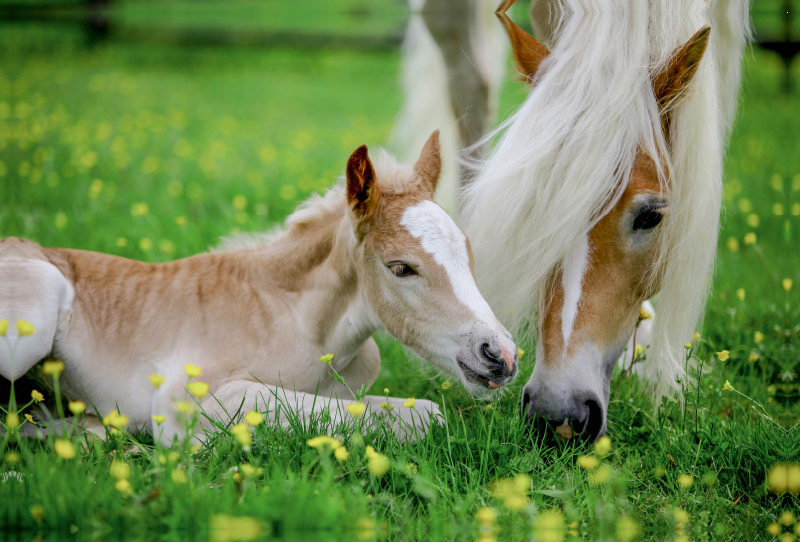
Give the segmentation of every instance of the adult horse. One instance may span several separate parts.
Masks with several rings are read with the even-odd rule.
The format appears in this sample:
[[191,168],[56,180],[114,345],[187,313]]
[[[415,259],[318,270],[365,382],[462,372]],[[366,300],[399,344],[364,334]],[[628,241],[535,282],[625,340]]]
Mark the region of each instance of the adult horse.
[[517,112],[503,124],[495,151],[479,168],[464,194],[465,208],[460,212],[475,251],[478,284],[496,312],[516,331],[536,325],[536,365],[522,397],[523,415],[558,426],[567,423],[585,438],[594,439],[606,432],[611,375],[638,319],[642,301],[658,294],[658,313],[642,374],[654,382],[656,399],[681,393],[679,379],[685,379],[685,342],[690,339],[701,315],[715,252],[721,199],[722,156],[738,87],[738,68],[747,28],[747,3],[741,0],[708,4],[694,0],[610,1],[538,0],[532,9],[547,16],[538,21],[550,50],[513,24],[503,13],[515,0],[506,0],[499,13],[510,35],[518,69],[532,84],[531,92]]
[[[462,381],[468,390],[479,395],[508,383],[517,375],[517,348],[479,293],[474,280],[469,243],[460,229],[432,199],[440,171],[438,133],[433,133],[415,166],[403,165],[381,151],[371,159],[365,146],[359,147],[347,162],[345,183],[334,186],[324,197],[313,197],[287,219],[286,229],[270,239],[236,239],[220,252],[204,254],[164,264],[150,264],[92,252],[41,247],[35,243],[12,238],[0,240],[0,318],[29,320],[36,328],[34,335],[21,337],[13,364],[7,352],[0,352],[0,374],[13,381],[50,352],[66,363],[61,382],[67,395],[89,401],[103,414],[118,408],[134,427],[152,424],[153,432],[167,443],[184,430],[177,410],[185,407],[191,389],[208,416],[226,422],[239,410],[258,409],[286,424],[292,416],[330,413],[334,428],[347,414],[347,403],[334,398],[348,393],[319,357],[333,353],[332,365],[352,390],[376,380],[381,356],[371,335],[383,327],[416,353]],[[403,399],[389,399],[402,421],[424,427],[439,409],[430,401],[416,401],[415,410],[403,406]],[[385,397],[366,397],[366,409],[379,414]],[[208,386],[186,386],[198,370],[186,365],[198,366]],[[402,432],[408,428],[397,420],[393,428]],[[7,332],[16,340],[14,325]]]

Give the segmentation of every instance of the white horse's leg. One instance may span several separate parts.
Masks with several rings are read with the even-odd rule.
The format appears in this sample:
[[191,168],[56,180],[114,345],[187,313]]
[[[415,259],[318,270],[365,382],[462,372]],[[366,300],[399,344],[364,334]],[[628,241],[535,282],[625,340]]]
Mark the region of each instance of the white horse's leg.
[[[51,263],[37,259],[8,258],[0,260],[0,320],[8,320],[9,326],[4,341],[0,340],[0,375],[9,380],[14,381],[23,375],[39,361],[50,353],[60,318],[70,307],[75,292],[70,282]],[[23,320],[33,325],[35,329],[34,334],[20,337],[16,325],[18,320]]]

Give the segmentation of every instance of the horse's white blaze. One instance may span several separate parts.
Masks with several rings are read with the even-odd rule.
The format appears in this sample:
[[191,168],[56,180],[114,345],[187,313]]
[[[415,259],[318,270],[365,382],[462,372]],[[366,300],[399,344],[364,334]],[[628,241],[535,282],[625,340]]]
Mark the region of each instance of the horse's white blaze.
[[564,261],[564,267],[562,275],[562,285],[564,296],[562,311],[562,334],[564,339],[565,349],[569,341],[577,314],[582,294],[582,281],[587,269],[589,252],[588,235],[583,237],[581,241],[567,256]]
[[471,271],[465,236],[452,219],[441,207],[432,201],[426,200],[405,210],[400,222],[412,236],[420,240],[421,247],[433,256],[434,260],[445,269],[457,299],[471,310],[477,319],[494,323],[495,318],[488,304],[480,294]]

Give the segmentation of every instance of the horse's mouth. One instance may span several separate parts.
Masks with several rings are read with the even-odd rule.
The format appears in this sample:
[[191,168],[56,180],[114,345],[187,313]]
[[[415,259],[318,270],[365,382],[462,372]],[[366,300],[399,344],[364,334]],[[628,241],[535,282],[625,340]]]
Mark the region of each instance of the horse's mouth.
[[478,373],[470,368],[463,362],[459,359],[456,359],[459,367],[465,376],[467,380],[477,383],[484,387],[492,389],[496,389],[501,386],[488,378]]

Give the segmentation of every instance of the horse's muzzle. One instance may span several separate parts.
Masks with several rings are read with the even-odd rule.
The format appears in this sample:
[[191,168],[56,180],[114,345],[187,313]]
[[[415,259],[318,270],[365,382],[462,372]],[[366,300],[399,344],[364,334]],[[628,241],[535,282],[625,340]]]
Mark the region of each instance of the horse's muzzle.
[[529,425],[530,429],[546,439],[567,440],[574,438],[592,442],[604,434],[606,429],[606,416],[600,398],[591,393],[579,393],[565,401],[563,398],[551,398],[547,392],[542,393],[539,389],[531,394],[527,385],[523,391],[522,402],[522,416]]

